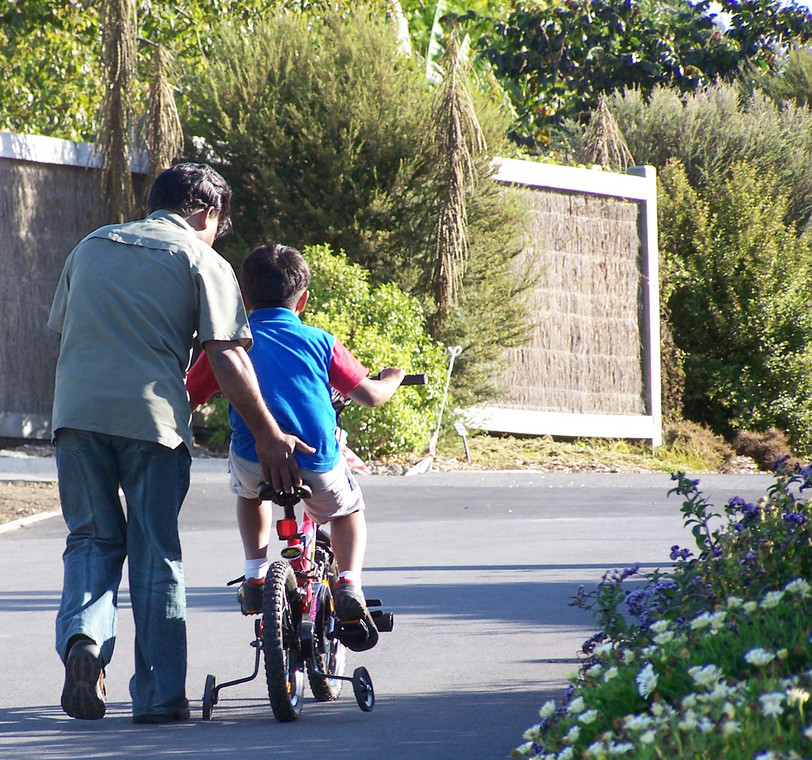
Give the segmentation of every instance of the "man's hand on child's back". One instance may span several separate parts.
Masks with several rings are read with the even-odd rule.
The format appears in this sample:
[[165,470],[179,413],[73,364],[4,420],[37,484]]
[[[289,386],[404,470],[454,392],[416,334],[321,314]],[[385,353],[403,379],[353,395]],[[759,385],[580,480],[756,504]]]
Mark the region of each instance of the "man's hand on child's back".
[[294,486],[300,486],[302,482],[299,473],[299,468],[294,456],[294,450],[303,453],[314,453],[315,449],[304,442],[296,436],[279,431],[276,437],[256,438],[256,451],[262,470],[264,480],[272,485],[275,491],[291,492]]

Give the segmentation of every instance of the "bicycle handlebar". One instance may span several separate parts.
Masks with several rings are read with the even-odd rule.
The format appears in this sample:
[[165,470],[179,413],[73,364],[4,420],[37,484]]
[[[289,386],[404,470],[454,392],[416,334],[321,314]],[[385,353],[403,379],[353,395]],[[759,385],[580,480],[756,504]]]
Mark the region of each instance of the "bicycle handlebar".
[[424,372],[419,374],[406,374],[402,380],[401,385],[426,385],[428,382],[428,377]]

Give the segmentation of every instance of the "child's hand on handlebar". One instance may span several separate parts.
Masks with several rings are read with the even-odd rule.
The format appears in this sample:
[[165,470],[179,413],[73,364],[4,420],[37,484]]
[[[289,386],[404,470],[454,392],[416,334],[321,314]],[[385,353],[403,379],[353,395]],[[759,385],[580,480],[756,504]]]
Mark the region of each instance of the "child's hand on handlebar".
[[375,407],[381,405],[390,399],[400,385],[406,374],[402,369],[391,367],[381,371],[375,378],[366,377],[348,394],[351,400],[365,407]]
[[394,382],[399,386],[406,374],[404,370],[395,367],[391,367],[383,370],[378,374],[377,379],[381,381]]

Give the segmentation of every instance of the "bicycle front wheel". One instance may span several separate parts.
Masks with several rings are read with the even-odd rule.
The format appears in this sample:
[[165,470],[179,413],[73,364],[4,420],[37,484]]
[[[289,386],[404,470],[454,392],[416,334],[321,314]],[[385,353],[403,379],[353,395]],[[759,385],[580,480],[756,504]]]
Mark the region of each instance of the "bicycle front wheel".
[[270,702],[275,718],[283,723],[297,720],[301,714],[304,688],[304,665],[301,646],[301,607],[296,593],[297,585],[294,571],[287,562],[277,561],[271,565],[266,576],[263,605],[263,631],[262,638],[267,685]]

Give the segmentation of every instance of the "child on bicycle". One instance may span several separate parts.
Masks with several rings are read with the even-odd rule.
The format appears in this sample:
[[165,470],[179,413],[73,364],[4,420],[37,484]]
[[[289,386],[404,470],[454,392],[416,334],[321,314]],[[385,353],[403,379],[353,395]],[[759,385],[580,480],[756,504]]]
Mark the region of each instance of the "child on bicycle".
[[[303,256],[293,248],[277,244],[258,247],[242,263],[240,280],[253,338],[248,354],[254,366],[264,399],[282,430],[297,435],[316,450],[314,454],[295,453],[302,480],[311,487],[313,494],[303,506],[316,524],[330,523],[331,542],[339,574],[333,593],[336,612],[340,620],[364,620],[371,634],[362,648],[374,646],[378,634],[364,601],[361,576],[367,533],[362,492],[342,455],[336,435],[336,416],[331,400],[331,386],[341,394],[366,407],[374,407],[389,401],[404,377],[403,369],[385,368],[376,379],[368,378],[368,370],[332,335],[299,320],[308,300],[309,270]],[[244,615],[261,613],[265,578],[268,567],[267,553],[272,527],[271,503],[258,499],[256,490],[262,478],[251,432],[235,410],[229,407],[229,419],[232,431],[229,453],[230,487],[237,495],[237,517],[245,555],[245,576],[237,596]],[[193,408],[207,401],[218,389],[203,354],[188,373],[187,384]]]

